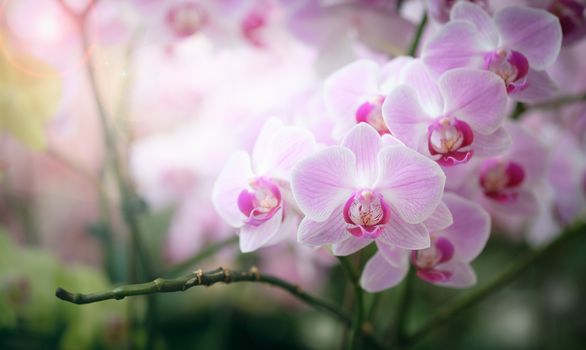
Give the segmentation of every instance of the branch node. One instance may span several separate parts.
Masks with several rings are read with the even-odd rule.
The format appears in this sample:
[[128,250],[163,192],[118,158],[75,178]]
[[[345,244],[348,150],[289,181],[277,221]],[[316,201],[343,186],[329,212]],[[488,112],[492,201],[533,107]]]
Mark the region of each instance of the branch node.
[[161,278],[158,278],[153,281],[158,291],[161,291],[162,290],[162,286],[163,282]]
[[199,269],[193,272],[194,276],[189,279],[184,283],[182,287],[182,291],[184,291],[189,288],[195,285],[202,285],[203,273],[204,275],[203,270]]
[[259,281],[260,279],[260,272],[258,268],[256,266],[252,266],[250,269],[250,273],[253,275],[254,275],[256,281]]
[[231,271],[222,267],[219,267],[222,269],[224,276],[224,283],[229,284],[231,281]]
[[204,274],[202,269],[199,269],[194,272],[194,273],[197,280],[197,285],[202,284],[202,280],[203,274]]

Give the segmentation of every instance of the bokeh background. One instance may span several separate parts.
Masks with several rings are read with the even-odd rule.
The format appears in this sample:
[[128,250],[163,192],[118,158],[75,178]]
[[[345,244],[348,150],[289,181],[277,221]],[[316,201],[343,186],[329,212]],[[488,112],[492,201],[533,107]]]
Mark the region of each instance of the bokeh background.
[[[118,349],[129,348],[180,349],[326,349],[341,348],[346,330],[326,315],[310,309],[277,289],[253,284],[219,285],[155,297],[155,313],[146,313],[148,299],[141,297],[77,307],[54,297],[57,286],[86,293],[161,276],[173,277],[200,268],[259,266],[260,271],[276,274],[349,309],[353,293],[335,259],[326,251],[313,251],[290,242],[249,254],[239,254],[234,231],[221,222],[210,202],[211,185],[229,154],[238,149],[250,149],[263,122],[273,115],[317,129],[325,112],[320,97],[323,80],[335,70],[361,57],[381,62],[406,52],[427,3],[417,0],[405,1],[397,14],[395,1],[179,0],[0,0],[0,349]],[[583,349],[586,345],[586,240],[581,237],[531,267],[517,281],[437,329],[414,348],[425,349]],[[481,285],[530,249],[523,239],[494,232],[484,253],[474,263]],[[565,48],[551,72],[565,93],[580,93],[586,88],[586,41]],[[409,330],[427,320],[436,310],[462,293],[415,281]],[[371,326],[380,334],[392,336],[392,324],[402,286],[368,297],[367,303],[375,302]],[[586,118],[586,103],[548,112],[565,119]],[[207,258],[189,262],[190,258],[218,244],[222,246]],[[150,266],[141,265],[141,254],[146,256]],[[490,2],[497,8],[506,2]],[[139,231],[140,243],[132,237]]]

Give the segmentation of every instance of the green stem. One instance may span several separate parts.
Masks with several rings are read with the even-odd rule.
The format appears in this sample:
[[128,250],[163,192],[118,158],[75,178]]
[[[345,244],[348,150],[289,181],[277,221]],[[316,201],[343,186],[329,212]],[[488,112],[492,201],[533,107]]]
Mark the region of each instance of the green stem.
[[[59,299],[79,305],[93,303],[108,300],[119,300],[131,296],[146,295],[184,291],[195,286],[209,286],[219,283],[255,282],[267,284],[284,290],[309,305],[332,316],[346,326],[354,326],[351,318],[339,310],[337,306],[329,302],[320,299],[304,291],[299,287],[279,278],[273,276],[260,274],[256,267],[246,271],[221,268],[206,272],[198,270],[181,278],[168,279],[158,278],[151,282],[121,286],[108,291],[88,294],[72,293],[61,288],[57,289],[55,294]],[[370,334],[361,330],[361,334],[370,341],[375,348],[382,349],[382,345]]]
[[410,56],[415,57],[418,47],[422,37],[423,32],[427,23],[428,17],[426,12],[425,12],[421,19],[421,20],[416,30],[415,36],[410,46],[407,54]]
[[367,321],[372,323],[373,322],[375,317],[376,317],[376,312],[381,299],[381,293],[377,293],[373,295],[366,317]]
[[[73,11],[64,0],[57,0],[61,6],[76,23],[80,34],[83,53],[89,54],[85,65],[102,129],[102,133],[106,150],[106,157],[104,169],[111,168],[121,200],[120,211],[131,237],[132,243],[132,251],[130,255],[130,261],[131,277],[132,282],[137,280],[135,263],[137,255],[147,279],[154,278],[154,272],[146,253],[146,249],[142,241],[139,222],[136,216],[138,197],[134,191],[130,182],[122,171],[117,138],[99,91],[96,72],[92,58],[89,34],[86,27],[88,15],[98,1],[91,2],[80,14]],[[156,319],[156,300],[153,295],[147,299],[147,322],[149,339],[147,349],[153,345],[149,338],[154,335]],[[130,327],[132,328],[132,321]]]
[[260,282],[276,286],[289,292],[312,306],[326,311],[341,320],[347,325],[351,324],[351,320],[334,306],[324,301],[319,300],[303,291],[298,287],[276,277],[265,275],[261,275],[256,267],[246,271],[231,270],[219,267],[221,268],[206,272],[199,270],[193,272],[180,278],[167,279],[163,278],[158,278],[151,282],[121,286],[108,291],[88,294],[76,293],[72,293],[60,288],[57,289],[56,296],[65,301],[80,305],[87,304],[109,300],[120,300],[130,296],[134,296],[184,291],[195,286],[209,286],[221,282],[225,283],[248,282]]
[[359,335],[362,329],[363,322],[364,318],[364,311],[363,292],[361,287],[359,283],[358,277],[354,269],[351,264],[346,257],[342,257],[338,257],[338,258],[345,272],[353,287],[356,300],[356,306],[355,319],[352,325],[350,336],[350,340],[348,343],[349,349],[358,349],[360,345],[360,339]]
[[514,120],[515,120],[519,119],[521,115],[527,111],[527,107],[524,103],[518,102],[515,105],[515,107],[511,115],[511,119]]
[[224,248],[232,245],[238,242],[238,236],[232,236],[227,239],[209,245],[195,255],[183,261],[172,267],[163,273],[163,275],[168,276],[175,276],[186,272],[190,268],[196,265],[202,261],[214,255],[219,251]]
[[497,290],[508,284],[536,262],[550,254],[561,246],[577,236],[586,234],[586,223],[582,222],[573,225],[565,230],[557,239],[542,249],[530,252],[513,264],[497,277],[485,285],[467,294],[441,309],[429,320],[413,333],[405,339],[404,345],[412,345],[421,340],[430,332],[439,326],[448,322],[455,316],[462,311],[480,302]]
[[397,310],[395,325],[394,338],[393,343],[400,345],[405,342],[406,334],[406,326],[408,321],[408,317],[409,307],[412,299],[414,278],[414,273],[413,269],[410,269],[405,280],[403,288],[399,297],[399,302]]
[[516,105],[511,117],[513,120],[520,119],[524,113],[530,110],[546,110],[557,109],[565,106],[565,105],[577,103],[586,102],[586,92],[584,92],[579,94],[562,96],[558,98],[548,101],[531,105],[527,105],[519,102]]
[[554,100],[536,104],[528,107],[531,109],[554,109],[562,107],[568,104],[570,104],[582,102],[586,102],[586,92],[582,92],[582,93],[574,95],[569,95],[560,97]]

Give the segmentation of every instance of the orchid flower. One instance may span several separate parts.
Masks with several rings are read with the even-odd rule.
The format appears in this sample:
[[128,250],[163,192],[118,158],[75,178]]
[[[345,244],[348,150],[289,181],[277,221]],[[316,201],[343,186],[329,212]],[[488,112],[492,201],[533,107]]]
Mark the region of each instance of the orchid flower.
[[366,263],[360,282],[364,289],[371,292],[376,292],[396,286],[406,276],[410,264],[414,267],[419,278],[430,283],[446,287],[463,288],[473,286],[476,282],[476,276],[470,264],[482,251],[488,239],[490,232],[490,217],[478,204],[453,194],[446,193],[443,199],[453,217],[453,223],[447,227],[435,226],[430,227],[431,241],[431,247],[424,249],[411,251],[395,247],[380,250]]
[[408,249],[420,249],[430,247],[429,233],[423,222],[431,216],[439,205],[445,181],[445,175],[437,164],[405,146],[389,135],[380,136],[373,127],[365,123],[360,123],[352,128],[341,145],[328,147],[299,162],[292,174],[292,191],[301,211],[306,215],[299,227],[298,238],[302,244],[313,246],[332,244],[335,255],[348,255],[375,241],[379,247],[396,246]]
[[245,151],[236,152],[229,158],[214,185],[212,199],[215,208],[222,218],[230,225],[240,229],[240,248],[242,252],[251,252],[261,247],[275,243],[286,236],[287,231],[295,231],[292,227],[295,223],[289,216],[295,215],[293,210],[294,204],[289,198],[289,182],[291,169],[299,160],[312,153],[316,145],[313,135],[301,128],[283,125],[278,119],[270,119],[262,129],[253,150],[252,157]]
[[575,136],[571,131],[560,127],[552,122],[552,114],[535,113],[524,118],[523,124],[531,128],[531,132],[536,133],[540,140],[544,141],[551,153],[549,158],[546,183],[539,188],[535,189],[539,196],[539,203],[540,207],[539,214],[531,222],[527,231],[527,241],[534,246],[542,246],[548,243],[558,235],[563,229],[577,220],[583,215],[586,207],[586,159],[584,152]]
[[452,8],[451,19],[423,48],[422,57],[426,64],[435,72],[439,74],[458,67],[467,67],[480,68],[493,72],[502,79],[510,98],[524,102],[535,102],[552,96],[556,88],[545,70],[554,63],[559,53],[562,39],[562,33],[558,18],[544,10],[515,6],[509,6],[497,12],[493,19],[480,6],[466,2],[459,2]]
[[459,186],[458,192],[474,200],[481,205],[494,216],[505,219],[517,217],[527,219],[536,215],[539,211],[539,201],[538,186],[544,182],[548,165],[549,156],[547,150],[543,144],[523,127],[516,123],[507,123],[505,126],[512,139],[511,148],[503,155],[476,162],[464,176],[466,180]]
[[444,74],[436,81],[432,74],[421,61],[413,61],[404,71],[404,81],[409,82],[394,89],[384,102],[382,112],[386,124],[396,137],[408,146],[437,161],[440,165],[447,167],[468,162],[474,155],[484,157],[499,154],[505,151],[509,144],[509,137],[501,126],[505,117],[506,93],[502,82],[493,73],[470,69],[454,69]]
[[401,70],[413,58],[405,57],[399,57],[392,60],[381,68],[375,61],[363,60],[356,61],[338,70],[325,81],[324,88],[324,98],[326,107],[330,116],[335,122],[334,137],[343,135],[355,125],[362,122],[370,124],[382,135],[390,132],[384,122],[381,109],[386,95],[398,84]]

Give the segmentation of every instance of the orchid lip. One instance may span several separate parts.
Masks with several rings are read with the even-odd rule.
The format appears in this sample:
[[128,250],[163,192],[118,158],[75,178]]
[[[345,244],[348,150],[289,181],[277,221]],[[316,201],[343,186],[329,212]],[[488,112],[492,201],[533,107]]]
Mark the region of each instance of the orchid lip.
[[430,247],[425,249],[412,251],[411,259],[414,265],[419,269],[431,269],[442,263],[449,261],[454,257],[454,247],[450,240],[444,237],[440,237],[432,236],[432,243]]
[[491,71],[500,76],[505,84],[508,93],[511,93],[521,91],[527,88],[527,77],[529,70],[529,63],[526,57],[520,52],[503,48],[496,49],[498,50],[487,53],[484,58],[484,69]]
[[349,233],[357,237],[365,237],[373,239],[377,238],[382,232],[382,228],[389,220],[390,211],[388,205],[381,194],[368,190],[361,190],[352,195],[345,203],[343,211],[344,220],[349,225],[347,229]]
[[525,176],[525,172],[522,166],[515,162],[501,160],[499,159],[488,159],[481,166],[479,183],[485,195],[492,200],[503,203],[516,201],[519,187],[523,184]]
[[468,162],[474,154],[471,145],[474,139],[474,133],[468,124],[456,118],[442,117],[433,122],[428,128],[428,149],[433,159],[443,166],[451,166]]
[[454,246],[446,237],[441,237],[432,236],[432,243],[430,248],[420,250],[412,251],[411,256],[411,260],[417,271],[417,275],[422,279],[432,283],[442,282],[448,280],[452,275],[451,271],[442,270],[440,265],[451,260],[455,255]]
[[368,124],[374,127],[380,135],[389,134],[391,133],[385,123],[382,114],[382,106],[385,100],[384,96],[378,95],[373,98],[365,102],[358,107],[355,113],[355,118],[357,123],[363,122]]
[[281,193],[278,186],[270,179],[264,177],[250,178],[249,185],[250,189],[245,189],[239,194],[237,202],[239,208],[242,213],[247,216],[246,224],[258,226],[272,218],[282,207],[282,202]]

